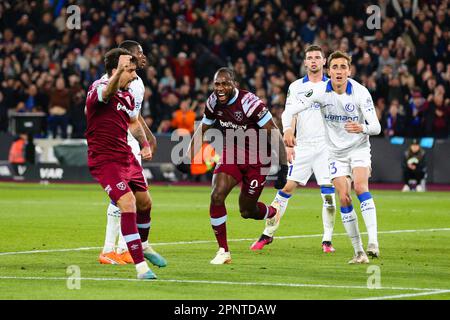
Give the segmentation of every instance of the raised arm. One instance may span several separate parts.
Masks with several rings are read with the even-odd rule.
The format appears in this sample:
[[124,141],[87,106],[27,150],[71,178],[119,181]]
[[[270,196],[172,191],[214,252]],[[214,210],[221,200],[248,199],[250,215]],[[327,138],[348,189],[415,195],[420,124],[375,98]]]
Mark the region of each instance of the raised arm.
[[114,96],[114,94],[118,91],[119,87],[119,80],[121,75],[123,71],[127,69],[131,62],[132,56],[130,55],[121,55],[119,58],[117,69],[115,73],[109,78],[108,84],[102,91],[101,96],[102,102],[108,102],[110,98]]

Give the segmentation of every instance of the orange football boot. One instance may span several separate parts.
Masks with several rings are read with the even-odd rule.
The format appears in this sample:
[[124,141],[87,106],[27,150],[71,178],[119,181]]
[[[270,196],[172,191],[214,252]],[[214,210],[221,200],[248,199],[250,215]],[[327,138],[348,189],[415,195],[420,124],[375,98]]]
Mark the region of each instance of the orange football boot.
[[128,264],[134,264],[134,263],[133,259],[129,251],[125,251],[122,253],[117,255],[122,261]]
[[124,261],[123,261],[117,253],[113,251],[106,253],[101,253],[99,256],[99,262],[102,264],[112,264],[123,265],[128,264]]

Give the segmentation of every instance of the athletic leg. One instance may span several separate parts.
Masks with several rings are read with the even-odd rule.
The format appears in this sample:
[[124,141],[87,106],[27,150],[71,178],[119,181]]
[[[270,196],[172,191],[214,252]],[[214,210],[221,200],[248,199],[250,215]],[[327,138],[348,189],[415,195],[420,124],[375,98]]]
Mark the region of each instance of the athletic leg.
[[210,217],[211,225],[218,243],[219,249],[215,258],[211,260],[211,264],[222,264],[231,262],[231,257],[229,251],[227,240],[227,232],[226,228],[227,212],[225,205],[225,199],[231,191],[239,182],[231,175],[224,172],[219,172],[214,174],[212,181],[212,189],[210,203]]
[[355,167],[353,169],[354,185],[355,191],[357,195],[360,202],[361,213],[363,217],[366,227],[368,234],[368,244],[367,253],[374,257],[378,257],[379,255],[377,232],[377,219],[375,203],[369,190],[368,184],[368,180],[370,176],[370,169],[367,167]]

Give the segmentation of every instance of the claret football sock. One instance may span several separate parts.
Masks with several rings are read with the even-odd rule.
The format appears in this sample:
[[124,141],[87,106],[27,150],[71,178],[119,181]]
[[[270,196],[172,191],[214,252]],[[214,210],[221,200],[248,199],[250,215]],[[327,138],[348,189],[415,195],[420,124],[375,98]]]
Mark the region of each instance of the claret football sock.
[[275,208],[272,206],[268,206],[261,202],[257,202],[257,207],[259,211],[259,218],[258,216],[257,220],[269,219],[273,217],[274,217],[277,212]]
[[141,239],[142,242],[146,242],[148,239],[148,237],[150,229],[151,222],[150,211],[151,209],[144,211],[137,211],[137,221],[136,219],[138,231],[140,235]]
[[210,204],[210,218],[211,224],[215,234],[219,247],[224,249],[226,253],[227,251],[228,253],[227,234],[226,227],[227,213],[225,205],[214,205]]
[[136,212],[123,212],[121,216],[121,225],[122,233],[127,244],[128,249],[132,257],[135,264],[138,264],[144,261],[144,257],[142,247],[141,239],[137,229],[136,222]]

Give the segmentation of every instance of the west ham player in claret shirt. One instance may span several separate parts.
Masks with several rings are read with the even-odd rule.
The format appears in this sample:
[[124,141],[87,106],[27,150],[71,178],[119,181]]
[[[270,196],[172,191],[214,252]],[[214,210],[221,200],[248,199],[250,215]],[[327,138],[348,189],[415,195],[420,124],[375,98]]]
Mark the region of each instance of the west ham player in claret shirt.
[[150,160],[152,156],[151,149],[141,125],[138,120],[138,115],[134,107],[134,98],[127,90],[130,84],[136,77],[137,59],[124,49],[117,48],[105,53],[105,66],[109,79],[101,79],[94,82],[89,89],[86,102],[87,127],[86,134],[88,146],[88,166],[93,177],[100,183],[111,199],[117,204],[121,211],[121,229],[131,255],[136,267],[138,279],[156,279],[155,275],[150,269],[144,259],[144,253],[140,236],[136,222],[137,220],[136,205],[141,206],[150,201],[147,189],[147,183],[139,163],[133,154],[127,142],[128,128],[141,146],[141,155],[143,160]]
[[[278,156],[276,164],[281,168],[276,185],[281,189],[286,182],[287,168],[286,151],[279,130],[273,121],[267,106],[253,93],[237,88],[233,71],[228,68],[220,68],[214,76],[214,91],[208,98],[202,123],[194,134],[187,157],[193,159],[198,150],[195,150],[201,145],[196,139],[203,139],[205,132],[217,123],[223,135],[223,149],[221,159],[216,167],[212,181],[212,190],[210,202],[210,219],[218,244],[219,248],[214,259],[211,260],[210,264],[225,264],[231,262],[231,256],[228,248],[226,227],[227,213],[225,202],[226,197],[237,184],[242,183],[239,199],[239,208],[242,218],[259,220],[268,219],[269,224],[276,224],[279,220],[279,206],[275,203],[269,206],[258,201],[259,197],[263,190],[271,162],[261,160],[269,152],[273,149]],[[235,142],[240,138],[244,137],[245,141]],[[270,145],[269,140],[277,142]],[[264,149],[264,145],[271,149]]]

